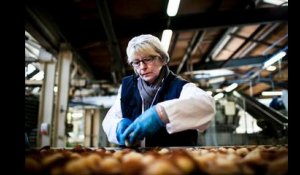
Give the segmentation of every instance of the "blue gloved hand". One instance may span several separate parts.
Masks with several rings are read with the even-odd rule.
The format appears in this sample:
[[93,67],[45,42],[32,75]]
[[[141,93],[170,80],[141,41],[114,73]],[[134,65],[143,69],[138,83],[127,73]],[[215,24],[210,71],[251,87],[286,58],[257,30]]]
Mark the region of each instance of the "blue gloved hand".
[[147,110],[137,118],[136,119],[125,131],[123,135],[123,138],[127,139],[128,137],[129,144],[132,145],[137,142],[135,141],[137,140],[142,140],[144,137],[153,135],[156,132],[162,127],[164,126],[164,124],[159,117],[157,112],[156,110],[156,106],[153,106]]
[[116,132],[117,140],[119,141],[119,145],[125,145],[125,139],[126,138],[122,137],[122,135],[127,127],[132,123],[132,120],[131,120],[127,118],[123,118],[119,123],[117,126]]

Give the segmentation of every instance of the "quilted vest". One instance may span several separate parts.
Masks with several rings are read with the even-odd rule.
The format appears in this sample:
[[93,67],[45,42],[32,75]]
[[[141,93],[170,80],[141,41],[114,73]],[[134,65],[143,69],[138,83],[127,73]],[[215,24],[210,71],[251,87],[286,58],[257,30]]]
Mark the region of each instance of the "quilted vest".
[[[139,116],[142,112],[142,101],[137,85],[137,81],[138,75],[132,75],[126,77],[122,79],[121,104],[121,108],[123,117],[133,120]],[[159,131],[150,137],[146,137],[145,147],[152,147],[159,146],[164,147],[164,146],[168,147],[173,146],[196,146],[197,142],[197,130],[188,130],[171,134],[167,132],[165,127],[161,127]],[[162,86],[157,95],[157,97],[153,103],[154,105],[160,102],[177,98],[179,98],[182,88],[188,81],[184,80],[177,76],[171,71],[164,81]]]

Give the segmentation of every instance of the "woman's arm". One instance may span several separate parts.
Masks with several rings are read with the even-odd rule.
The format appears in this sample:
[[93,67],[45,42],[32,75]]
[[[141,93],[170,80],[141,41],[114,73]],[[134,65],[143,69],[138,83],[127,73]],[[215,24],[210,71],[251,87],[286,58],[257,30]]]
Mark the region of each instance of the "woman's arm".
[[196,129],[199,131],[203,131],[209,127],[210,122],[215,115],[215,103],[213,98],[207,93],[201,89],[197,87],[194,83],[186,83],[183,87],[179,98],[166,101],[156,104],[163,109],[165,114],[166,114],[169,121],[166,125],[166,128],[169,133],[174,133],[189,129]]
[[102,125],[103,129],[107,136],[109,142],[113,143],[118,144],[118,143],[116,135],[116,130],[118,123],[122,120],[122,116],[120,100],[121,94],[121,85],[120,88],[119,88],[115,103],[113,105],[109,110],[106,115],[102,123]]

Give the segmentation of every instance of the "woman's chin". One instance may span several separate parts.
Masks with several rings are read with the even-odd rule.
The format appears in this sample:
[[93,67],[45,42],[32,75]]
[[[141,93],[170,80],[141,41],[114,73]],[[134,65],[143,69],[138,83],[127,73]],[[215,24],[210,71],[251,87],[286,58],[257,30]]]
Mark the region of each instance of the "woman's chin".
[[143,76],[142,79],[147,82],[150,83],[152,83],[154,81],[152,77],[148,76]]

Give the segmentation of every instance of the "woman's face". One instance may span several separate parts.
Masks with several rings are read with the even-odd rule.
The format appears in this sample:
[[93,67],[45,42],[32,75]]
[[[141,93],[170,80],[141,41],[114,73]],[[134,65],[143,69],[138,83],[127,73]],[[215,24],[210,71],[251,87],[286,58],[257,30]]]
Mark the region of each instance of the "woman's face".
[[158,78],[161,69],[164,65],[164,63],[162,60],[160,56],[150,56],[138,55],[134,55],[136,56],[132,59],[131,64],[135,70],[143,80],[151,84],[152,83]]

